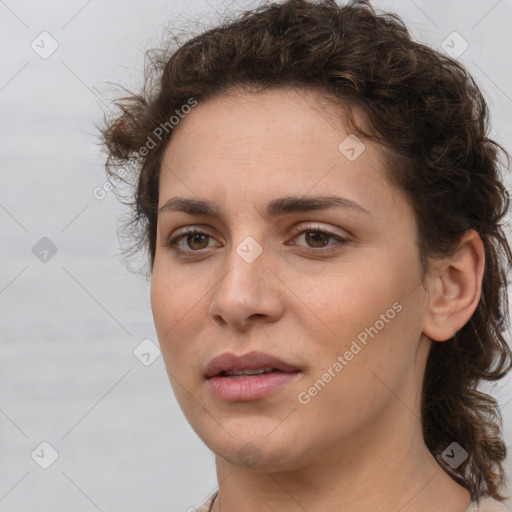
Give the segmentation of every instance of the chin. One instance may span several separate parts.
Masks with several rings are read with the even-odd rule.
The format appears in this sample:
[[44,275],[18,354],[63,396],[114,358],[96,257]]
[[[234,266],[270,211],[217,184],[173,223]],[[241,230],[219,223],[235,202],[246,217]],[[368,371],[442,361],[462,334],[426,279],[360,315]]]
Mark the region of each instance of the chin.
[[293,435],[289,430],[283,429],[277,436],[277,430],[272,433],[272,429],[265,429],[264,435],[253,432],[245,432],[240,427],[232,437],[224,431],[220,438],[214,439],[210,436],[201,436],[206,445],[218,456],[234,466],[241,468],[251,469],[255,471],[285,471],[297,468],[300,463],[302,453],[299,442],[303,442],[303,438]]

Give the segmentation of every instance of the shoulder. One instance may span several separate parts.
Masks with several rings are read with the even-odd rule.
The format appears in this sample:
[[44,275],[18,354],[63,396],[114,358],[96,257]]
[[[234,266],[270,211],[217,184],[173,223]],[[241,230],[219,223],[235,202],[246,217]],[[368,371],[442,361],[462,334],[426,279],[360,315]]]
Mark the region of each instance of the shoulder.
[[485,498],[481,498],[478,509],[478,512],[510,512],[510,510],[505,504],[490,497]]
[[196,512],[209,512],[210,509],[218,493],[218,490],[217,490],[207,498],[196,510]]

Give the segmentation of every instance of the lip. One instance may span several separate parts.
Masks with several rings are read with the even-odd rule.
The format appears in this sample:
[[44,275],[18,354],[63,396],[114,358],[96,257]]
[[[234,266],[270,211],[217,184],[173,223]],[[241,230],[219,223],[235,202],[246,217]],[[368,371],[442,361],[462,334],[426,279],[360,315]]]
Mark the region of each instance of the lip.
[[[212,359],[205,369],[205,377],[210,390],[219,399],[230,402],[255,400],[265,398],[298,377],[300,369],[272,355],[254,351],[238,356],[232,353],[225,353]],[[262,368],[273,368],[274,372],[261,375],[232,377],[226,376],[221,372],[243,370],[252,370]]]
[[294,372],[299,371],[299,369],[283,361],[277,357],[263,352],[252,351],[238,356],[229,352],[221,354],[210,361],[205,370],[205,375],[208,379],[216,376],[225,371],[234,371],[247,369],[252,370],[262,368],[272,368],[284,372]]

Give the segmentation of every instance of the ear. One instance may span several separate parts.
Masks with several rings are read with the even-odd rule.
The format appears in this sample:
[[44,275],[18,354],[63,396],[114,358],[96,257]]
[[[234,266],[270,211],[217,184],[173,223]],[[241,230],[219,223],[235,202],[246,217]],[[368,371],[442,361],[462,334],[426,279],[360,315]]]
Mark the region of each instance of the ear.
[[485,252],[482,240],[475,230],[470,230],[465,233],[454,255],[436,261],[435,269],[427,276],[427,287],[428,301],[423,324],[423,333],[431,339],[437,341],[444,341],[449,339],[466,324],[476,309],[481,295],[482,281],[485,265]]

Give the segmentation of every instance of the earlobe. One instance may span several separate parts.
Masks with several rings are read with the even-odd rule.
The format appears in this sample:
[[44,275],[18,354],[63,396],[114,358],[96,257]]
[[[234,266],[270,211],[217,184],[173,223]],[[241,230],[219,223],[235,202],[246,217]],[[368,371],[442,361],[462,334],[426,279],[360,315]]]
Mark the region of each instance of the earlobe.
[[485,265],[485,252],[482,240],[475,230],[469,230],[463,237],[459,244],[457,251],[452,255],[437,261],[436,268],[427,278],[428,284],[427,289],[428,301],[423,324],[423,333],[431,339],[437,341],[445,341],[449,339],[466,324],[473,314],[480,300],[482,281]]

